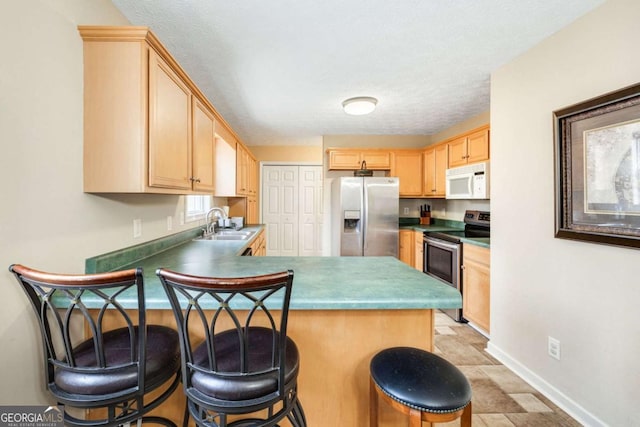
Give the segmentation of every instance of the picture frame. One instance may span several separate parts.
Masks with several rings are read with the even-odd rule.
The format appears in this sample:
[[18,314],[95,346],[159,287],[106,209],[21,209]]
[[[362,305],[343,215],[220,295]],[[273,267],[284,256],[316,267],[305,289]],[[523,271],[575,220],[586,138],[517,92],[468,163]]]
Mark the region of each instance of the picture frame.
[[640,248],[640,83],[553,112],[554,123],[555,179],[555,237],[627,247]]

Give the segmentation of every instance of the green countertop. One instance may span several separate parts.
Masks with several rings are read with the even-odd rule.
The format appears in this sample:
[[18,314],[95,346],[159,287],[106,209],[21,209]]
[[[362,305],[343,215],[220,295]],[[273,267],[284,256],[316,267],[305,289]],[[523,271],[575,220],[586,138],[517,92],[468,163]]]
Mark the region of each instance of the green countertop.
[[[461,230],[458,228],[446,225],[441,225],[407,224],[403,224],[405,225],[400,225],[399,229],[410,229],[416,231],[438,231],[436,232],[444,231],[448,231]],[[487,248],[490,248],[490,238],[484,237],[473,237],[475,238],[460,237],[460,239],[463,243],[467,243]]]
[[[155,273],[156,269],[161,267],[188,274],[217,277],[236,277],[270,273],[291,269],[294,273],[294,282],[290,306],[291,310],[382,309],[412,309],[461,308],[461,296],[458,291],[440,281],[410,267],[393,257],[245,257],[237,256],[253,241],[206,241],[189,239],[185,242],[145,258],[117,267],[121,269],[142,267],[144,271],[146,305],[148,309],[170,309],[169,304],[160,282]],[[97,267],[95,271],[108,271],[108,269]],[[109,256],[117,255],[116,251]]]

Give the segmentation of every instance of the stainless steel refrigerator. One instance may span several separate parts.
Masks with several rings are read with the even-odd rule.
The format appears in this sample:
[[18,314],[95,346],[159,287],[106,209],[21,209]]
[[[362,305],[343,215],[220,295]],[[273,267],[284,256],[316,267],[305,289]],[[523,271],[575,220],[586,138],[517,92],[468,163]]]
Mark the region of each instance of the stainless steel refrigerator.
[[399,179],[395,177],[342,177],[334,179],[331,192],[332,204],[332,255],[351,256],[398,256],[399,183]]

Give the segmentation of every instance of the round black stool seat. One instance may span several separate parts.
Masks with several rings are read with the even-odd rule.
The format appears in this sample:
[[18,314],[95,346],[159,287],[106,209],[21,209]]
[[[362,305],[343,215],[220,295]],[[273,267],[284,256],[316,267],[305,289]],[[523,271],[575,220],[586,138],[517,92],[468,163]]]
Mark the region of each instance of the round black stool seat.
[[377,386],[390,398],[406,406],[423,412],[438,413],[445,413],[454,412],[462,409],[470,402],[472,397],[471,388],[468,381],[459,369],[445,359],[426,351],[415,348],[405,347],[396,347],[383,350],[372,359],[370,366],[371,377]]

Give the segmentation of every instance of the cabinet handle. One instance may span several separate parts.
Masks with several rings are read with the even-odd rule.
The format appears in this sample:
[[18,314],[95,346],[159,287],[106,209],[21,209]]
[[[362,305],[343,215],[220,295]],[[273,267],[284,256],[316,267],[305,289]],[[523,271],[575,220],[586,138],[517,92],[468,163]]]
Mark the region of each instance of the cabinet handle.
[[461,270],[465,270],[466,269],[465,265],[461,265],[460,269],[461,267]]

